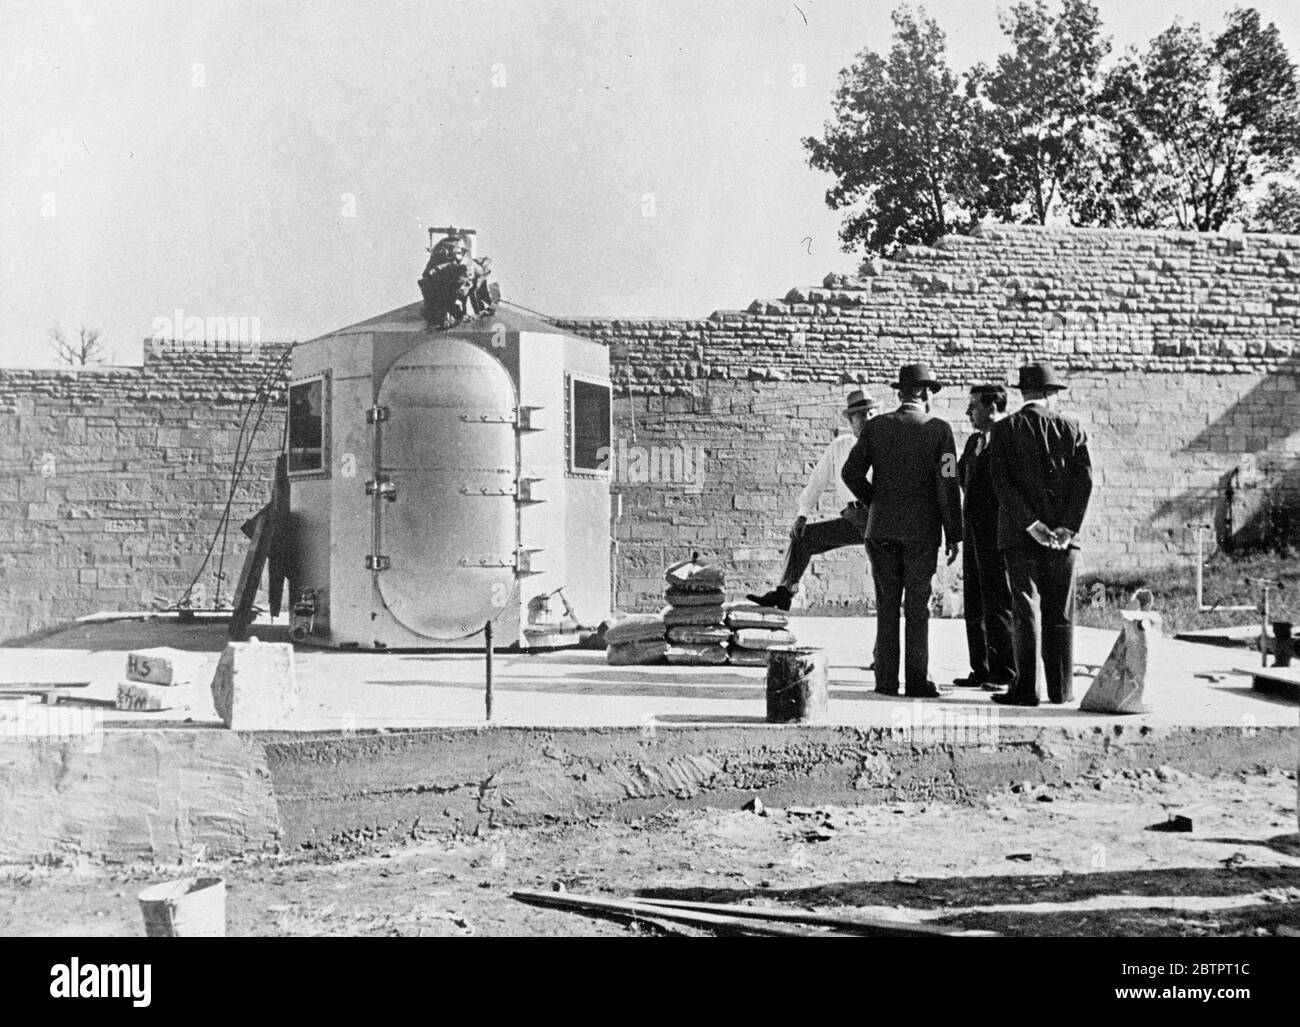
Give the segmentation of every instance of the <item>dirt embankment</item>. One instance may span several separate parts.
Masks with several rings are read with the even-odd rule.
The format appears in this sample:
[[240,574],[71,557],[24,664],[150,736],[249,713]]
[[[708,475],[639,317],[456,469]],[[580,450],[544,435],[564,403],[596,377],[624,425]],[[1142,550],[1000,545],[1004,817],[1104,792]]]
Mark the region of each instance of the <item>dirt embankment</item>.
[[[1090,773],[1074,783],[1014,785],[963,804],[911,801],[863,805],[767,806],[763,812],[684,809],[671,801],[630,820],[607,817],[524,828],[493,828],[396,844],[361,842],[345,850],[276,858],[243,858],[201,867],[227,879],[230,935],[630,935],[653,929],[527,906],[510,898],[511,890],[563,887],[572,892],[690,898],[868,914],[1029,935],[1293,935],[1300,932],[1300,860],[1294,775],[1282,771],[1207,777],[1161,768]],[[144,932],[135,897],[142,886],[196,869],[139,864],[110,867],[83,862],[11,868],[0,882],[0,934],[140,935]],[[1191,834],[1149,830],[1176,811],[1192,817]]]

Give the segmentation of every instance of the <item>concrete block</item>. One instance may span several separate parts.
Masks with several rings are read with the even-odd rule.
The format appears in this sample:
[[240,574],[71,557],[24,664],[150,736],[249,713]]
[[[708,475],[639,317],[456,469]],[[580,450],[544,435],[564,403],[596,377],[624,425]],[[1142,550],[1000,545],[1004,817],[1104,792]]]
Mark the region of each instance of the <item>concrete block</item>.
[[154,712],[169,709],[175,704],[175,691],[167,687],[135,681],[119,682],[117,689],[116,706],[119,710],[146,712]]
[[0,825],[0,863],[28,863],[78,853],[115,862],[153,861],[174,865],[201,852],[214,859],[247,852],[278,852],[282,830],[263,748],[230,732],[138,728],[130,730],[109,730],[76,737],[19,737],[0,735]]
[[[129,681],[142,682],[165,686],[170,686],[187,683],[193,679],[191,668],[185,668],[185,655],[177,650],[165,647],[147,649],[134,651],[128,655],[126,676]],[[196,662],[192,653],[189,663]]]
[[216,712],[226,726],[235,730],[265,730],[281,727],[296,708],[299,692],[294,670],[293,650],[290,644],[249,642],[228,644],[220,659],[211,687]]

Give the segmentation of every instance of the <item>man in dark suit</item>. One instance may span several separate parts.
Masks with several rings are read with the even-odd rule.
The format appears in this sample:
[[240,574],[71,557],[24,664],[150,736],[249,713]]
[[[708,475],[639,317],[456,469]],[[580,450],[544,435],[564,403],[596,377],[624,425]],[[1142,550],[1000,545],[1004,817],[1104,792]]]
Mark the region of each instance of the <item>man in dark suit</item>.
[[1012,599],[1003,558],[997,544],[998,505],[992,482],[988,441],[994,426],[1006,416],[1007,390],[1001,383],[972,386],[966,413],[974,430],[957,465],[963,494],[963,576],[964,610],[971,674],[953,682],[957,686],[982,687],[993,692],[1010,685],[1015,676],[1012,624]]
[[902,403],[897,410],[868,421],[843,466],[843,481],[862,503],[870,503],[865,536],[875,587],[878,623],[875,650],[876,692],[897,696],[899,688],[899,613],[902,606],[906,622],[905,686],[908,697],[935,698],[940,693],[928,677],[928,625],[931,588],[942,530],[949,564],[955,561],[962,535],[955,441],[950,424],[929,414],[930,397],[943,387],[923,363],[902,366],[895,387]]
[[1020,368],[1017,387],[1025,399],[1022,408],[996,425],[990,435],[992,480],[999,504],[997,542],[1003,553],[1012,594],[1016,679],[1007,693],[992,696],[995,702],[1032,707],[1039,704],[1036,663],[1040,632],[1048,698],[1056,705],[1072,701],[1074,578],[1075,555],[1092,488],[1092,473],[1086,433],[1078,422],[1054,409],[1058,393],[1066,387],[1049,363],[1033,363]]

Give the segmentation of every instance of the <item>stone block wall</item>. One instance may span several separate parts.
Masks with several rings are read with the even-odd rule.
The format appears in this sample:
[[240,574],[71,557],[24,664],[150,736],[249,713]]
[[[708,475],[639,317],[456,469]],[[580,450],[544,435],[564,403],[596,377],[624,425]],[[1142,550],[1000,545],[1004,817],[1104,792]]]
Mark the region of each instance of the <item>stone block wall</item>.
[[[924,359],[951,384],[935,407],[965,439],[965,386],[975,380],[1009,380],[1026,359],[1047,357],[1070,377],[1066,403],[1091,433],[1097,485],[1085,533],[1083,569],[1132,568],[1187,559],[1190,521],[1240,533],[1265,494],[1294,491],[1300,471],[1300,237],[1103,231],[994,226],[864,265],[861,276],[829,276],[822,284],[697,320],[562,319],[557,325],[610,344],[615,385],[615,485],[623,508],[617,523],[619,605],[630,610],[658,605],[664,565],[698,550],[724,562],[735,593],[774,584],[798,492],[835,429],[847,390],[862,386],[888,407],[898,365]],[[274,368],[284,349],[267,345],[256,353],[192,346],[147,352],[144,367],[71,372],[0,370],[0,637],[10,637],[96,610],[148,607],[156,595],[178,596],[199,568],[224,507],[240,424],[263,379],[278,403],[285,375]],[[229,596],[246,545],[236,526],[265,503],[284,418],[274,405],[256,434],[248,472],[235,497],[223,589]],[[815,608],[855,603],[866,593],[862,553],[843,552],[818,559],[806,580],[805,601]],[[202,579],[210,598],[216,590],[215,556]],[[837,508],[828,492],[821,511],[832,517]],[[1234,507],[1224,503],[1227,483],[1235,487]]]
[[[623,476],[620,601],[631,608],[651,605],[658,590],[658,567],[699,545],[727,564],[738,591],[773,584],[799,487],[835,430],[846,391],[860,384],[887,406],[895,401],[890,384],[900,364],[923,360],[952,385],[939,396],[935,411],[950,420],[964,443],[966,386],[975,381],[1014,380],[1014,368],[1033,358],[1050,358],[1072,381],[1064,403],[1091,432],[1097,483],[1081,567],[1122,569],[1186,559],[1192,542],[1187,523],[1211,522],[1221,534],[1247,535],[1263,493],[1293,495],[1300,466],[1300,344],[1300,237],[1058,229],[1024,226],[981,226],[971,237],[945,237],[934,247],[906,247],[895,260],[869,260],[858,277],[830,276],[820,286],[794,289],[781,300],[757,300],[745,311],[721,311],[698,321],[571,319],[559,322],[571,330],[610,342],[619,394],[615,405],[618,436],[635,432],[643,448],[704,445],[702,492]],[[815,606],[861,599],[866,587],[861,554],[842,553],[815,560],[805,599]],[[1229,480],[1237,487],[1233,508],[1224,499]],[[835,513],[829,493],[822,512]]]
[[[147,347],[143,366],[60,371],[3,369],[0,373],[0,639],[18,636],[95,611],[153,609],[158,597],[179,600],[199,569],[214,538],[229,495],[236,453],[248,450],[246,471],[234,493],[220,590],[229,600],[247,547],[238,526],[268,501],[274,457],[281,443],[284,345],[264,345],[255,350],[191,344]],[[217,598],[221,546],[218,540],[201,580],[209,602]],[[270,403],[257,425],[259,386]]]
[[[774,586],[800,489],[836,429],[849,384],[713,382],[700,386],[694,414],[686,397],[635,395],[616,398],[616,434],[622,439],[637,438],[624,465],[635,469],[617,486],[623,497],[619,531],[619,602],[628,608],[651,608],[662,588],[662,567],[699,549],[727,566],[731,590],[737,593]],[[1186,561],[1195,544],[1188,523],[1206,523],[1225,531],[1224,478],[1235,469],[1253,467],[1270,482],[1276,477],[1293,494],[1300,450],[1300,396],[1293,371],[1220,373],[1076,370],[1062,406],[1083,421],[1090,436],[1096,486],[1083,540],[1080,570],[1129,570]],[[861,603],[868,591],[863,554],[848,550],[816,558],[804,582],[804,603],[823,608]],[[640,480],[670,463],[665,454],[702,447],[700,481]],[[959,451],[967,436],[965,389],[961,380],[938,395],[934,411],[954,425]],[[882,377],[863,386],[885,404],[893,403]],[[835,495],[827,491],[819,513],[830,518],[839,510]],[[648,455],[637,472],[635,448]]]

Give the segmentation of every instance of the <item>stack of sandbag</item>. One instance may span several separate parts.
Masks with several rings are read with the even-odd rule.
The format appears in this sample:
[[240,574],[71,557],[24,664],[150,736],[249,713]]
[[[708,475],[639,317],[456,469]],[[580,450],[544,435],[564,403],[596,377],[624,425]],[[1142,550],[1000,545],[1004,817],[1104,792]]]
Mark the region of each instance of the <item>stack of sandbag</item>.
[[728,653],[731,664],[750,666],[767,666],[767,650],[792,646],[796,643],[795,637],[788,629],[789,617],[784,611],[745,602],[732,602],[724,605],[725,621],[730,634]]
[[731,634],[724,624],[724,575],[720,568],[699,563],[694,560],[685,560],[670,567],[666,573],[665,606],[661,612],[666,629],[668,644],[666,655],[669,663],[691,665],[718,665],[728,662],[726,644]]
[[616,616],[605,633],[607,662],[612,665],[652,664],[662,662],[668,649],[665,639],[666,624],[661,613],[646,614],[632,614]]

